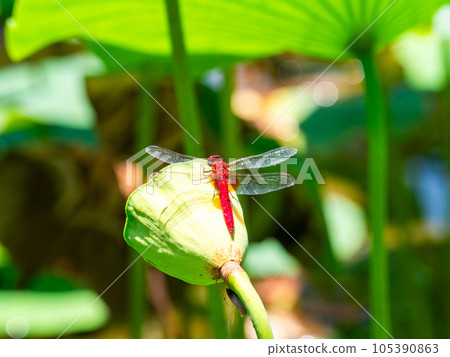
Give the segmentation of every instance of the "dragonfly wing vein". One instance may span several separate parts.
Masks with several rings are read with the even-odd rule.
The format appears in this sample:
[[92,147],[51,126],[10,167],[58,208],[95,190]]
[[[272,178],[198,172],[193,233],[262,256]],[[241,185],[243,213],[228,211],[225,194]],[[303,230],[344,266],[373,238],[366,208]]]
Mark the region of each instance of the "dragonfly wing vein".
[[233,161],[229,165],[230,169],[233,170],[247,169],[258,168],[266,167],[275,165],[288,159],[297,153],[297,149],[293,147],[289,146],[284,146],[264,153],[243,158]]
[[295,182],[295,178],[291,175],[286,173],[263,173],[265,174],[251,175],[253,174],[243,175],[239,175],[239,184],[236,190],[236,194],[249,195],[256,195],[263,194],[292,186]]
[[146,150],[147,153],[157,159],[167,163],[171,164],[190,161],[196,159],[195,157],[180,154],[171,150],[152,145],[147,147]]

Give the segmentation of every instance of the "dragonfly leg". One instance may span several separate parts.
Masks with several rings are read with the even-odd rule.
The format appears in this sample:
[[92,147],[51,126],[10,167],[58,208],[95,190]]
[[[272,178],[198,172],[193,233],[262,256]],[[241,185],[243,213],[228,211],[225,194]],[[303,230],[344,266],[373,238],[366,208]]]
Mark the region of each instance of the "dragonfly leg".
[[219,193],[219,191],[215,189],[214,189],[212,197],[212,199],[211,199],[214,205],[214,199],[215,201],[216,197],[218,197]]
[[196,178],[194,179],[193,177],[193,182],[198,183],[199,183],[206,179],[209,179],[209,176],[203,176],[205,177]]
[[204,170],[203,168],[203,175],[206,179],[207,177],[209,178],[211,176],[212,170]]

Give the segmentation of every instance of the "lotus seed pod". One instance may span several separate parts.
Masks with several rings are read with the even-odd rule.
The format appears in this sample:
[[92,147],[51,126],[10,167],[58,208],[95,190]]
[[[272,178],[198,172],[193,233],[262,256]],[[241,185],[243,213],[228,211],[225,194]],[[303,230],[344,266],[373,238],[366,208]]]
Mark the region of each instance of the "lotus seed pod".
[[138,188],[130,195],[126,207],[127,217],[124,234],[126,242],[140,253],[144,259],[163,272],[191,284],[208,285],[220,280],[221,276],[219,270],[225,262],[232,260],[240,263],[247,247],[248,241],[242,210],[236,194],[233,193],[232,203],[235,226],[235,236],[231,237],[225,224],[218,195],[214,195],[215,189],[204,170],[211,170],[204,160],[195,160],[187,162],[172,164],[151,177],[148,183]]

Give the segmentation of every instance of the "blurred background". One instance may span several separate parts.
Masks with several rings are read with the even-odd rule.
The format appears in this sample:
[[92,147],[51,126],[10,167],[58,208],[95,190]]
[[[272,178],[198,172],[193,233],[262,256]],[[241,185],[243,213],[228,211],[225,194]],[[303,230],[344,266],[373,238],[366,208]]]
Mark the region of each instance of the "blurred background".
[[[192,286],[166,275],[141,261],[101,294],[123,272],[134,255],[123,239],[125,201],[134,188],[126,184],[126,160],[150,144],[185,153],[181,129],[95,41],[94,37],[174,118],[179,118],[163,2],[147,14],[142,0],[128,1],[134,12],[120,2],[90,1],[61,1],[93,37],[88,36],[54,1],[1,0],[0,78],[0,336],[7,338],[66,336],[76,338],[202,338],[255,337],[249,320],[241,318],[224,293],[223,283],[209,287]],[[313,158],[326,183],[320,186],[312,179],[283,191],[260,196],[257,200],[362,304],[368,307],[368,275],[367,160],[363,70],[359,61],[345,56],[329,67],[332,60],[323,59],[324,47],[317,47],[316,55],[289,47],[286,40],[273,38],[277,23],[261,10],[259,38],[245,38],[236,46],[236,24],[224,15],[233,11],[233,3],[220,14],[199,8],[194,11],[181,0],[186,29],[185,41],[193,53],[189,58],[197,95],[205,152],[226,157],[240,157],[257,154],[285,144],[299,148],[298,159]],[[379,60],[389,108],[388,247],[392,333],[397,338],[450,338],[449,152],[450,74],[450,10],[447,4],[427,19],[396,35],[389,45],[380,46]],[[250,244],[244,266],[268,310],[275,337],[368,338],[370,317],[279,227],[254,202],[243,197],[243,203]],[[188,26],[189,15],[210,19],[210,37],[205,40]],[[278,117],[302,92],[302,96],[285,115]],[[300,168],[290,167],[291,173],[298,177]],[[218,39],[213,32],[231,34]],[[132,18],[137,13],[150,19]],[[224,48],[218,52],[215,42]]]

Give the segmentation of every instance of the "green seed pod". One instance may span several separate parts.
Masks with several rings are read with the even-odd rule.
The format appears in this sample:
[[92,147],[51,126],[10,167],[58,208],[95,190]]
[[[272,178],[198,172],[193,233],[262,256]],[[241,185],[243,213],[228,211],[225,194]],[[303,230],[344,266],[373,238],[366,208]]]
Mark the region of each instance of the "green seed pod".
[[211,169],[204,160],[194,160],[187,162],[170,165],[152,177],[148,183],[138,188],[130,195],[126,207],[127,218],[124,233],[125,241],[140,253],[144,259],[163,272],[191,284],[208,285],[222,279],[219,270],[226,262],[231,260],[240,263],[247,247],[248,241],[242,209],[235,193],[232,199],[235,227],[235,236],[231,238],[224,221],[218,195],[214,196],[214,186],[203,171]]

